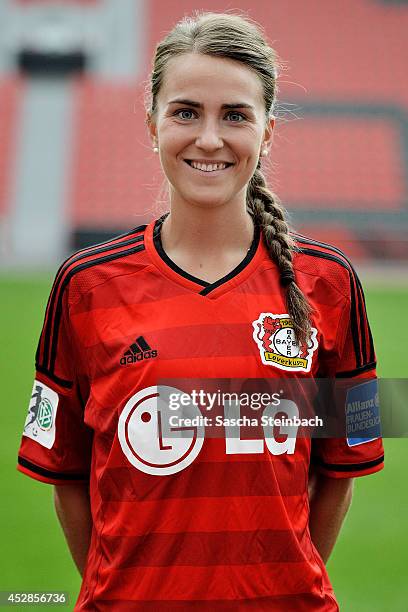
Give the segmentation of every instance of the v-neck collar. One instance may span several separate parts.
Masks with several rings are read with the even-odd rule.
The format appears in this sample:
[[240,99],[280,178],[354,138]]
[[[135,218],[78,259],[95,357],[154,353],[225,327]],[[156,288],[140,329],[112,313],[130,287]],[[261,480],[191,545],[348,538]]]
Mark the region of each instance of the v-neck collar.
[[239,284],[248,277],[257,266],[259,257],[262,257],[261,248],[260,232],[259,227],[255,226],[254,237],[251,246],[243,260],[230,272],[223,277],[212,283],[196,277],[183,270],[164,251],[161,239],[161,227],[168,213],[158,219],[150,223],[146,229],[145,238],[145,246],[154,263],[160,270],[163,273],[172,280],[193,291],[204,296],[209,295],[212,297],[229,290],[230,287]]

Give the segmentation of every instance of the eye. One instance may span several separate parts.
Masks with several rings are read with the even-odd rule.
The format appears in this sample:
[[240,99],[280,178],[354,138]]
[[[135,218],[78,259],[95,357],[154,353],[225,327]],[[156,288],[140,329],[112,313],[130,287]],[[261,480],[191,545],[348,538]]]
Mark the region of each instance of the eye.
[[189,120],[194,118],[195,114],[192,110],[188,109],[179,109],[175,114],[177,117],[183,120]]
[[236,123],[244,121],[246,118],[243,114],[237,111],[231,111],[225,116],[227,117],[229,121],[236,122]]

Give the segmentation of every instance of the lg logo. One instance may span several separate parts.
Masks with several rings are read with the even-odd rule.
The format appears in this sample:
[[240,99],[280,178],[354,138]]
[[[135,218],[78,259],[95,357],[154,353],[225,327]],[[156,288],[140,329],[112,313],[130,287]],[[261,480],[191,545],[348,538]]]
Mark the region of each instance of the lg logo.
[[[176,473],[187,467],[198,456],[204,441],[204,427],[170,427],[169,421],[174,412],[169,409],[169,394],[177,390],[173,388],[164,386],[152,386],[138,392],[130,398],[120,416],[118,427],[118,435],[123,452],[131,464],[145,473],[156,475],[167,475]],[[188,407],[192,417],[201,415],[200,409],[192,404]]]
[[[129,399],[120,416],[118,426],[118,435],[122,450],[129,462],[135,467],[143,472],[154,475],[170,475],[181,471],[187,467],[196,459],[203,445],[205,436],[205,428],[203,424],[203,416],[199,408],[192,402],[175,411],[169,408],[171,395],[182,393],[176,388],[165,386],[151,386],[138,392]],[[265,444],[271,454],[280,455],[285,453],[293,454],[295,449],[297,426],[283,426],[278,429],[268,424],[263,425],[264,439],[241,439],[239,425],[240,405],[228,405],[228,417],[225,421],[225,454],[263,454]],[[289,400],[282,400],[278,406],[268,405],[262,412],[262,420],[272,419],[279,413],[283,413],[289,418],[298,417],[299,413],[296,404]]]

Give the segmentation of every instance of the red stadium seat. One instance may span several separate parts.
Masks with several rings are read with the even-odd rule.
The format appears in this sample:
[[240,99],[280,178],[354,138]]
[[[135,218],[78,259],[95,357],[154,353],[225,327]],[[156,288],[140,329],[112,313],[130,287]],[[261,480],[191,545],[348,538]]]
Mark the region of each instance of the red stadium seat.
[[[296,18],[288,19],[287,3],[262,1],[253,4],[249,15],[263,24],[271,40],[291,69],[282,72],[277,112],[279,120],[271,155],[272,167],[268,172],[271,184],[290,210],[324,212],[321,222],[327,224],[328,212],[345,212],[340,232],[334,242],[344,241],[348,235],[347,223],[354,228],[353,213],[404,214],[407,202],[404,150],[400,129],[408,106],[408,84],[405,77],[406,37],[408,26],[408,7],[365,0],[358,0],[347,8],[340,0],[325,5],[316,0],[306,3],[296,0],[291,3],[291,12]],[[163,178],[145,130],[142,83],[117,84],[82,78],[77,84],[76,128],[72,158],[72,179],[71,206],[73,227],[80,230],[98,229],[107,231],[138,225],[157,212],[156,202],[160,194]],[[153,0],[146,5],[149,12],[146,57],[150,57],[158,40],[182,16],[202,7],[198,0],[181,0],[176,3]],[[204,9],[218,11],[222,8],[217,0],[208,0]],[[371,252],[352,240],[356,256]],[[248,13],[248,0],[237,0],[234,6]],[[319,223],[319,217],[315,215],[314,222]]]
[[[290,2],[261,0],[250,4],[247,0],[235,0],[233,8],[240,9],[262,24],[277,50],[290,68],[282,74],[281,100],[294,99],[360,103],[372,102],[397,103],[408,107],[408,86],[406,76],[406,69],[408,18],[408,7],[403,4],[382,3],[376,0],[355,0],[349,3],[338,0],[324,3],[320,0],[294,0]],[[150,53],[161,37],[179,18],[196,10],[203,10],[203,3],[198,0],[181,0],[165,2],[161,0],[151,0],[149,4],[150,14],[155,16],[150,21]],[[205,9],[219,12],[226,6],[217,0],[206,0]]]
[[79,228],[124,228],[140,225],[148,215],[163,179],[159,165],[150,145],[145,124],[145,113],[143,103],[143,86],[121,85],[82,79],[77,82],[76,93],[76,119],[72,174],[72,226]]
[[374,116],[352,117],[354,116],[311,117],[306,115],[303,119],[278,126],[271,157],[276,165],[276,171],[271,172],[271,183],[277,182],[276,190],[284,200],[290,202],[292,206],[323,209],[329,207],[353,210],[400,210],[404,205],[405,190],[403,161],[398,124]]

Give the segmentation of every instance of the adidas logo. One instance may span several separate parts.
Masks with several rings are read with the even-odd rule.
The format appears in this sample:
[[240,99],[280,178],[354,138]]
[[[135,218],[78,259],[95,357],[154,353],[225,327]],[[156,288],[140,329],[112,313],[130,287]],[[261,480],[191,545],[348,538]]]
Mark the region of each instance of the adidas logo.
[[152,350],[144,338],[140,335],[130,347],[124,354],[120,360],[120,364],[124,366],[130,364],[134,363],[148,359],[157,357],[159,351],[155,350]]

